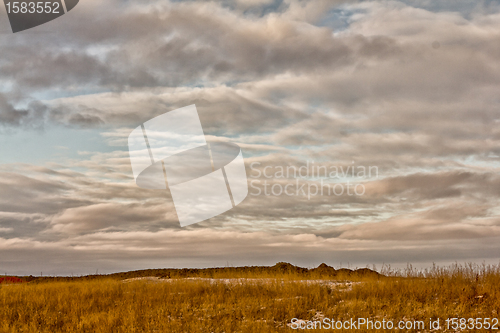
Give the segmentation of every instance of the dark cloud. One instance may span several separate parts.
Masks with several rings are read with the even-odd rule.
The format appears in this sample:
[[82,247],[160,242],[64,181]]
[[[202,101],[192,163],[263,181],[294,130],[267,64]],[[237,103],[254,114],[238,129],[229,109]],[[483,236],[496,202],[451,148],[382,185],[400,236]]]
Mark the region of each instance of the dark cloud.
[[4,127],[11,127],[24,126],[30,128],[39,128],[44,124],[47,111],[47,107],[38,101],[31,101],[26,108],[19,107],[15,107],[12,100],[11,102],[5,94],[0,93],[0,124]]

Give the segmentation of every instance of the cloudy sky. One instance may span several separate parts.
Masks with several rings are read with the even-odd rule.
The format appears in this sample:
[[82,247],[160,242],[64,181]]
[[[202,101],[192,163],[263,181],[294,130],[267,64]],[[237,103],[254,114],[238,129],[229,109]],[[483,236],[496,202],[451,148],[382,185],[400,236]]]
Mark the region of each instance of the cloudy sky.
[[[104,273],[146,268],[272,265],[281,260],[309,268],[324,262],[336,267],[390,264],[425,266],[457,262],[498,263],[500,250],[500,2],[492,0],[415,0],[393,1],[291,0],[169,1],[82,0],[70,13],[37,28],[12,34],[3,5],[0,11],[0,272],[11,274],[75,274]],[[237,208],[209,220],[181,229],[169,191],[141,189],[135,185],[128,154],[127,137],[134,128],[159,114],[195,103],[207,138],[240,144],[245,160],[251,193]],[[329,184],[359,184],[363,195],[281,195],[265,194],[263,186],[318,185],[323,181]],[[375,167],[378,172],[370,176],[318,177],[286,178],[274,173],[281,167],[302,167],[315,164],[332,170]]]

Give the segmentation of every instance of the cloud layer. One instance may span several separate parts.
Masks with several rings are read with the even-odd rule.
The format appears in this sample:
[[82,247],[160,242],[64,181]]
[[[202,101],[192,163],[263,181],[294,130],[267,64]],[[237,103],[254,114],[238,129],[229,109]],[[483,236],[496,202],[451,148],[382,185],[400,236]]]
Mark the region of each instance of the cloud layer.
[[[500,194],[499,157],[500,7],[489,1],[329,1],[317,0],[189,2],[148,1],[139,3],[89,0],[81,3],[73,12],[41,27],[20,34],[0,34],[0,133],[47,131],[52,126],[73,127],[76,139],[83,129],[97,129],[111,150],[84,152],[77,158],[26,164],[0,164],[0,264],[10,272],[50,271],[56,274],[85,273],[159,266],[202,267],[225,264],[267,264],[287,260],[302,265],[347,262],[362,266],[368,264],[498,259],[500,232],[498,201]],[[236,209],[202,223],[181,230],[169,192],[143,190],[134,185],[125,140],[135,126],[157,115],[190,104],[196,104],[208,138],[236,142],[242,147],[252,188],[249,197]],[[330,184],[363,184],[364,195],[265,195],[264,181],[277,189],[298,184],[294,177],[265,177],[264,168],[312,166],[312,162],[327,168],[377,167],[377,177],[322,179]],[[299,178],[306,189],[321,184],[321,177]]]

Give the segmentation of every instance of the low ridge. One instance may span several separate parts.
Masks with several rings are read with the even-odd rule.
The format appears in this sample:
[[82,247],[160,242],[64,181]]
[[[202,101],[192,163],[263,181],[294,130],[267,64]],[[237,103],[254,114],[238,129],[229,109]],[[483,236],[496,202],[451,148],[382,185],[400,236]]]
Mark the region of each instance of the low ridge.
[[175,278],[248,278],[246,277],[258,278],[288,276],[292,276],[300,278],[335,278],[348,277],[383,276],[377,272],[367,268],[353,270],[344,268],[340,269],[336,269],[324,263],[315,268],[304,268],[284,262],[279,262],[273,266],[254,266],[232,267],[201,268],[165,269],[152,269],[123,272],[105,275],[92,275],[77,277],[37,277],[33,276],[21,277],[23,281],[28,282],[59,281],[90,280],[103,278],[126,279],[145,277],[156,277],[164,279]]

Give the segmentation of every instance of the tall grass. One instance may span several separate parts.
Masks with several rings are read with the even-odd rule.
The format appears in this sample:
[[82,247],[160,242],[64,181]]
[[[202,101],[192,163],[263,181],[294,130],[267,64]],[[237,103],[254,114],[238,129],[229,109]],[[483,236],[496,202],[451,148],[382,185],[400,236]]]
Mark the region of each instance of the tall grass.
[[305,283],[302,277],[291,274],[240,283],[226,283],[200,279],[170,279],[164,282],[138,281],[125,282],[107,278],[89,281],[32,283],[0,286],[0,332],[94,332],[98,333],[119,332],[286,332],[292,331],[287,325],[293,317],[307,320],[320,319],[324,317],[347,320],[351,318],[374,318],[427,320],[431,317],[445,319],[451,317],[478,318],[499,318],[500,308],[500,266],[453,265],[445,268],[439,267],[418,271],[410,267],[405,270],[393,270],[385,266],[382,271],[386,277],[367,276],[355,278],[356,282],[349,282],[347,277],[337,277],[339,284]]

